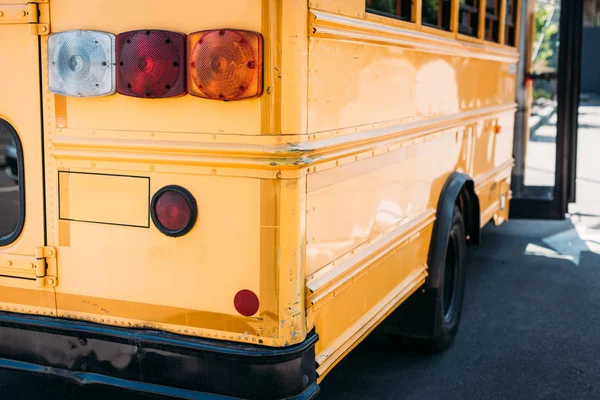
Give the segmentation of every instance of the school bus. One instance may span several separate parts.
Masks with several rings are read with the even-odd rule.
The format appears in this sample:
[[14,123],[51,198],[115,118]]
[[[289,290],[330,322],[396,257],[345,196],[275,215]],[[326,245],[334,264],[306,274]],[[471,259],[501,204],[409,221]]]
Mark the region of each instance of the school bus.
[[500,224],[508,218],[515,100],[519,3],[515,0],[229,0],[224,2],[139,0],[0,0],[0,143],[3,153],[0,186],[0,367],[54,375],[81,384],[96,384],[185,398],[310,399],[318,394],[320,380],[377,325],[423,350],[440,351],[448,347],[458,330],[464,290],[466,245],[477,244],[481,227],[490,221]]

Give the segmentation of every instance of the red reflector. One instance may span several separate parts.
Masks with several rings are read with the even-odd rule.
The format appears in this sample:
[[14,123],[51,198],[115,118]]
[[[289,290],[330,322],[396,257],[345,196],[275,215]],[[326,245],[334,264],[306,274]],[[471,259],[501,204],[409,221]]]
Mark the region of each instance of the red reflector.
[[244,289],[239,291],[234,298],[234,305],[236,309],[241,315],[246,316],[252,316],[258,311],[259,307],[259,300],[256,294],[249,290]]
[[124,95],[136,97],[157,98],[180,96],[185,94],[185,35],[180,33],[157,30],[142,30],[122,33],[116,36],[116,58],[117,80],[116,84],[117,92]]
[[168,186],[159,190],[154,196],[151,203],[151,215],[154,223],[160,231],[169,236],[181,236],[190,231],[196,221],[197,213],[196,202],[192,195],[184,188],[177,186]]
[[226,29],[196,32],[189,35],[187,40],[188,68],[187,90],[192,95],[205,98],[228,101],[258,97],[262,94],[263,86],[263,39],[261,35],[255,32]]

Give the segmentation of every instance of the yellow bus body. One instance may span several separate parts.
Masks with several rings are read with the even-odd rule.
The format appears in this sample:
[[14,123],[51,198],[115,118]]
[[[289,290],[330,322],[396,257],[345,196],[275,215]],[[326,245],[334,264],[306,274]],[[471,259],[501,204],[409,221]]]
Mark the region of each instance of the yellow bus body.
[[[479,202],[481,226],[492,220],[499,224],[508,217],[515,103],[517,48],[457,34],[458,1],[454,1],[452,30],[448,32],[422,26],[417,12],[414,24],[365,12],[365,0],[231,0],[224,2],[184,0],[81,1],[65,0],[38,1],[39,19],[33,24],[22,0],[0,0],[0,11],[12,21],[0,23],[0,116],[18,132],[24,152],[25,222],[18,240],[0,248],[0,311],[47,316],[113,326],[171,332],[182,336],[215,339],[279,348],[303,343],[312,330],[319,335],[315,353],[319,380],[390,313],[427,280],[428,256],[440,193],[450,173],[457,171],[472,177]],[[260,32],[264,38],[264,93],[257,99],[227,102],[212,101],[189,96],[149,100],[118,95],[95,98],[57,96],[48,90],[47,33],[81,29],[115,33],[148,28],[188,33],[207,29],[232,28]],[[149,198],[163,186],[176,184],[192,192],[198,204],[198,220],[189,234],[176,238],[165,236],[150,221]],[[239,315],[232,299],[240,289],[252,290],[260,300],[259,312],[250,318]]]

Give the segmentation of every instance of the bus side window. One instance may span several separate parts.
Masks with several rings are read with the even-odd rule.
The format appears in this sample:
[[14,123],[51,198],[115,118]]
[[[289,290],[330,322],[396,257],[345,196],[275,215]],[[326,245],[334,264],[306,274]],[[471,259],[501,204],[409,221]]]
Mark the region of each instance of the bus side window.
[[422,7],[422,21],[423,25],[429,26],[445,30],[450,30],[451,10],[451,0],[423,0]]
[[479,0],[460,0],[459,7],[459,25],[458,27],[459,33],[474,37],[478,37],[479,15],[479,11],[478,6]]
[[499,41],[499,32],[500,10],[500,0],[487,0],[486,4],[485,15],[485,40],[497,42]]
[[390,17],[406,21],[410,21],[411,15],[412,0],[366,0],[366,5],[367,11],[376,14]]
[[517,16],[517,0],[506,0],[506,12],[505,35],[505,44],[511,46],[515,46],[515,31]]
[[7,121],[0,119],[0,246],[4,246],[9,244],[17,238],[22,228],[24,218],[22,162],[21,149],[20,143],[17,134],[13,128]]

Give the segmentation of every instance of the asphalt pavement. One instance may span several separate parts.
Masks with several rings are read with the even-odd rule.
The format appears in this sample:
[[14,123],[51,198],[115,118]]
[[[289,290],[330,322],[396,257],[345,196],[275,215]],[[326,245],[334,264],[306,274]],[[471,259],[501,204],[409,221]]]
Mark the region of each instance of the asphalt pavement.
[[576,216],[572,221],[553,222],[543,221],[511,221],[500,227],[486,226],[480,247],[470,249],[465,304],[459,333],[453,346],[446,353],[430,356],[402,352],[390,342],[374,335],[368,338],[322,382],[323,399],[600,399],[600,255],[590,250],[599,251],[600,226],[599,219],[591,218],[582,226]]
[[[487,226],[484,230],[481,245],[469,249],[466,297],[460,331],[450,351],[435,356],[416,354],[400,350],[395,344],[378,335],[371,335],[332,371],[323,382],[320,400],[341,399],[600,399],[600,218],[577,216],[567,221],[510,221],[501,227]],[[160,397],[134,394],[114,389],[91,387],[83,388],[57,380],[16,372],[1,372],[0,377],[0,399],[156,399]]]

